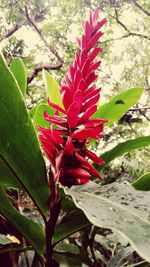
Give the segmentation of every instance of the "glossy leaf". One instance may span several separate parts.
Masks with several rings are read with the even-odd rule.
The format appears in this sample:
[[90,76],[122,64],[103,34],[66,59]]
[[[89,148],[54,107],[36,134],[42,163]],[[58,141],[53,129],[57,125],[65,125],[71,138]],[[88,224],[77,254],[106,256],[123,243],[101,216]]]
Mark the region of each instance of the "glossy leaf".
[[149,255],[150,247],[150,223],[149,219],[150,213],[150,196],[149,192],[143,192],[135,190],[127,181],[123,183],[115,183],[105,186],[101,186],[95,185],[95,188],[90,186],[87,185],[86,188],[83,186],[74,187],[74,189],[69,189],[65,188],[64,190],[67,195],[71,195],[77,207],[81,209],[84,213],[90,222],[98,227],[100,227],[112,229],[112,231],[120,233],[124,237],[126,237],[129,242],[141,257],[150,262],[150,253]]
[[45,240],[44,231],[39,225],[26,217],[20,214],[11,204],[2,186],[0,186],[0,212],[2,215],[4,217],[13,224],[18,231],[26,238],[37,252],[42,256],[44,252],[44,244]]
[[26,93],[27,83],[27,76],[24,64],[21,58],[14,58],[11,63],[10,68],[10,69],[14,76],[16,80],[23,95],[24,97]]
[[56,104],[62,107],[63,106],[62,103],[60,94],[60,90],[59,86],[57,82],[51,75],[48,71],[44,70],[43,71],[43,79],[45,84],[46,90],[46,95],[47,99],[49,97],[51,102]]
[[[150,136],[143,136],[132,140],[129,140],[125,142],[120,143],[116,146],[110,150],[101,155],[101,158],[107,163],[111,162],[113,160],[118,157],[122,156],[124,154],[132,151],[136,149],[142,148],[150,145]],[[102,168],[106,165],[103,165],[99,168]]]
[[148,173],[147,173],[137,179],[133,184],[134,188],[138,190],[149,191],[150,191],[150,172]]
[[46,128],[48,128],[50,125],[50,123],[44,119],[43,114],[44,111],[46,110],[49,115],[52,116],[53,116],[54,112],[54,109],[49,106],[49,105],[45,103],[41,103],[41,105],[40,103],[36,109],[33,119],[35,127],[36,129],[39,126]]
[[103,105],[99,106],[98,110],[97,111],[94,116],[94,117],[98,118],[102,118],[108,120],[109,122],[104,125],[109,125],[113,123],[113,122],[117,122],[129,109],[130,108],[137,103],[143,92],[143,88],[131,88],[119,94],[113,98],[107,103]]
[[46,171],[44,160],[40,149],[39,144],[35,131],[31,121],[28,115],[22,95],[20,91],[17,83],[6,64],[3,57],[1,55],[0,60],[0,100],[1,98],[0,113],[0,158],[7,167],[12,174],[18,181],[36,204],[42,214],[46,216],[48,208],[48,202],[49,192],[47,180]]

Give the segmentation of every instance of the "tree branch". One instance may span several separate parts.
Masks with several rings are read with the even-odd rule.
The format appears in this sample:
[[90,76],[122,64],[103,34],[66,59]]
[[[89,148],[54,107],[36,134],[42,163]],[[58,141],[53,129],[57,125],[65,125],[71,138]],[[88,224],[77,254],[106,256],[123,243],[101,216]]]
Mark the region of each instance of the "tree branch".
[[0,36],[0,42],[1,42],[5,39],[9,38],[11,36],[23,26],[24,22],[20,23],[18,23],[14,26],[8,31],[5,33],[3,34],[5,35]]
[[64,62],[63,61],[63,60],[59,55],[55,48],[47,42],[47,41],[42,32],[42,31],[37,24],[34,19],[34,18],[29,15],[29,12],[27,6],[25,6],[25,13],[28,21],[32,26],[38,34],[43,42],[44,42],[45,45],[48,49],[57,59],[60,63],[61,67],[62,66]]
[[59,70],[62,66],[62,64],[59,64],[54,66],[48,65],[44,65],[36,67],[35,68],[32,73],[30,77],[27,78],[27,84],[31,83],[35,77],[37,77],[40,71],[41,72],[43,69],[48,70]]
[[137,8],[138,6],[138,10],[139,9],[148,16],[150,16],[150,12],[149,12],[142,7],[136,0],[132,0],[132,1],[136,6]]
[[[123,37],[123,38],[128,37],[131,36],[135,36],[150,40],[150,37],[141,33],[138,33],[130,31],[122,21],[120,21],[117,9],[115,7],[115,16],[114,17],[119,25],[125,30],[128,34]],[[118,38],[118,39],[122,39],[122,38]]]

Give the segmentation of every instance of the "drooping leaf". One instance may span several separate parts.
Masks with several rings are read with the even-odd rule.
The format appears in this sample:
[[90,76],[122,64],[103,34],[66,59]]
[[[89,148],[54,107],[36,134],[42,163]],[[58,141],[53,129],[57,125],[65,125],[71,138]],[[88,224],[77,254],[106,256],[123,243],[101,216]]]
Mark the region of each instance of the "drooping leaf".
[[44,231],[38,224],[24,216],[19,213],[11,204],[2,186],[0,186],[0,212],[2,215],[4,217],[13,224],[16,228],[30,243],[37,252],[42,256],[44,253],[44,244],[45,240]]
[[50,125],[50,123],[44,119],[43,114],[44,111],[46,110],[49,115],[52,116],[53,116],[54,112],[54,109],[49,106],[49,105],[45,103],[41,103],[41,105],[40,103],[36,109],[33,119],[35,127],[37,128],[39,126],[46,128],[48,128]]
[[[132,151],[136,149],[145,147],[150,145],[150,136],[143,136],[132,140],[129,140],[125,142],[120,143],[116,146],[110,150],[101,155],[101,158],[107,163],[111,162],[113,160],[118,157],[122,156],[124,154]],[[103,165],[99,168],[103,168],[104,165]]]
[[102,118],[108,120],[109,122],[104,125],[108,125],[107,126],[113,123],[113,122],[117,122],[129,109],[130,108],[137,103],[143,92],[143,88],[132,88],[120,93],[109,101],[109,102],[100,106],[94,116],[94,117],[98,118]]
[[35,131],[26,109],[23,97],[14,77],[11,73],[5,62],[4,58],[0,55],[0,97],[1,101],[0,110],[0,158],[7,167],[12,174],[18,181],[23,187],[37,206],[42,214],[46,216],[48,208],[48,204],[49,190],[47,181],[46,170],[44,160],[40,149],[39,144]]
[[126,182],[127,183],[114,183],[109,185],[103,186],[99,186],[97,185],[93,186],[91,191],[91,186],[85,188],[82,186],[74,187],[74,189],[70,189],[64,188],[64,190],[67,195],[71,195],[77,207],[81,209],[87,217],[90,222],[98,227],[100,227],[112,229],[112,231],[120,233],[122,236],[126,237],[129,242],[141,257],[150,262],[150,253],[149,255],[150,247],[150,223],[149,219],[150,213],[150,196],[149,192],[143,192],[135,190],[130,184]]
[[134,188],[138,190],[149,191],[150,191],[150,172],[148,173],[147,173],[137,179],[133,184]]
[[49,97],[51,102],[52,102],[62,107],[63,106],[62,103],[60,93],[59,86],[57,82],[51,75],[48,71],[44,70],[43,71],[43,79],[45,84],[46,90],[46,95],[47,99]]
[[18,83],[20,89],[24,97],[26,93],[27,83],[27,76],[24,64],[21,58],[14,58],[11,63],[10,68],[11,72],[12,72],[15,78]]

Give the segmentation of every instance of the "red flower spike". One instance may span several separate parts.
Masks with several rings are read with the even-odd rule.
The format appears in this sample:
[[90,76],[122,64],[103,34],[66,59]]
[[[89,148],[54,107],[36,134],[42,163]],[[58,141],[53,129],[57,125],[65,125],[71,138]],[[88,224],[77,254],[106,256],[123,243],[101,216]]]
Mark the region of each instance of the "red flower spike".
[[83,29],[84,33],[81,38],[77,38],[79,49],[76,53],[74,62],[70,64],[68,73],[64,77],[60,90],[62,101],[64,108],[52,103],[49,98],[48,103],[56,111],[53,117],[48,115],[48,113],[44,110],[44,119],[51,123],[50,129],[45,129],[38,127],[41,133],[39,137],[42,147],[52,166],[53,178],[55,183],[58,181],[64,185],[70,187],[73,185],[83,184],[87,183],[92,176],[100,178],[98,171],[89,163],[89,159],[98,164],[104,164],[105,162],[92,152],[86,149],[88,143],[90,138],[93,138],[97,140],[102,137],[103,124],[108,121],[101,119],[95,119],[90,117],[97,111],[97,106],[100,96],[100,88],[96,88],[94,83],[97,78],[96,71],[100,65],[101,61],[97,61],[96,58],[103,48],[96,47],[99,39],[103,34],[99,29],[106,23],[106,19],[98,20],[99,9],[98,8],[92,13],[90,13],[90,18],[83,25]]

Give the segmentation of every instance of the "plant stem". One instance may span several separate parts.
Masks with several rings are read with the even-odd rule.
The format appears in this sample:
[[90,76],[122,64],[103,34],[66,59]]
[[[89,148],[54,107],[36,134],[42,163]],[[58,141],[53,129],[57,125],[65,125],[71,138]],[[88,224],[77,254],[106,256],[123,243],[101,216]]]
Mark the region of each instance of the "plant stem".
[[48,221],[46,223],[46,260],[45,267],[54,267],[54,263],[52,258],[53,248],[52,244],[52,240],[55,230],[55,228],[59,214],[60,210],[61,203],[60,199],[56,199],[58,200],[53,204],[51,206],[50,211],[50,215]]

